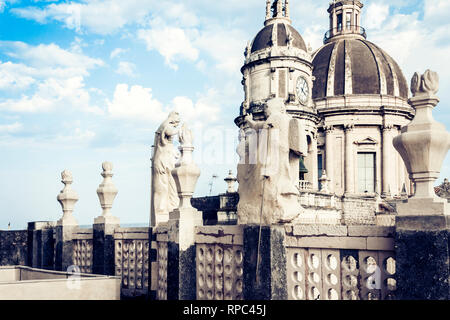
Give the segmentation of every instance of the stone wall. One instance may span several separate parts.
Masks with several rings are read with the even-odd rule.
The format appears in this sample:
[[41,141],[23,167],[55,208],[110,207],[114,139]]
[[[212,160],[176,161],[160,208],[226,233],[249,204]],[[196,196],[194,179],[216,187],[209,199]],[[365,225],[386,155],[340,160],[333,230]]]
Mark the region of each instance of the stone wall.
[[19,231],[0,231],[0,266],[13,265],[27,265],[27,258],[28,250],[27,248],[28,234],[26,230]]
[[374,225],[377,223],[376,216],[376,199],[373,197],[349,197],[347,196],[342,198],[342,208],[343,214],[342,219],[343,224],[348,225]]

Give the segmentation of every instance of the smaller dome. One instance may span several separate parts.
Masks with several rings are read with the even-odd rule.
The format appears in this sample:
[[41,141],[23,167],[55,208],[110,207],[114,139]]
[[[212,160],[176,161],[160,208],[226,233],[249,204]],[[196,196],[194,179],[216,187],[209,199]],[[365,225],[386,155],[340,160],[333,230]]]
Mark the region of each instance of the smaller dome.
[[289,40],[289,32],[293,39],[292,43],[292,47],[296,47],[305,51],[307,50],[305,43],[302,37],[295,28],[288,24],[284,23],[274,23],[266,26],[258,33],[253,41],[251,49],[251,53],[271,47],[273,42],[274,28],[276,28],[276,35],[277,41],[276,45],[280,47],[287,47]]

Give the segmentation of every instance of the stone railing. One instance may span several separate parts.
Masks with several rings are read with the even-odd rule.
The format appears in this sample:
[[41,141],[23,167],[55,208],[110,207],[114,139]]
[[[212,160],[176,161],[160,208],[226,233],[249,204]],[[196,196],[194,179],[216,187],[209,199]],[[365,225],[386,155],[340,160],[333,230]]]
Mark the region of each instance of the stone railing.
[[312,190],[312,183],[306,180],[299,180],[299,187],[300,191],[307,191]]
[[396,289],[394,239],[393,238],[394,228],[388,227],[376,227],[360,226],[295,225],[286,228],[287,233],[286,240],[288,296],[290,300],[357,300],[394,299]]
[[197,227],[195,237],[196,246],[197,296],[198,300],[243,300],[243,241],[242,228],[239,226],[212,226],[210,227]]
[[156,236],[156,275],[155,279],[156,287],[156,300],[167,300],[168,296],[167,294],[168,270],[168,231],[167,227],[160,227],[153,229]]
[[115,275],[122,277],[122,296],[133,297],[147,295],[149,284],[149,233],[148,228],[119,228],[114,232],[115,252]]
[[93,261],[93,229],[79,229],[73,236],[73,261],[75,265],[79,267],[81,273],[92,273]]

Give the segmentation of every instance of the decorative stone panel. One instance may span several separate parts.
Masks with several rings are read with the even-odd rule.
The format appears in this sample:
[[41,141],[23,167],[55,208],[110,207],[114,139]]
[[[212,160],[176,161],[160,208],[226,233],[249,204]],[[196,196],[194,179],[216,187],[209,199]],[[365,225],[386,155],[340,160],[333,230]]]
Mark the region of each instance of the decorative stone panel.
[[122,294],[128,296],[133,296],[146,295],[148,291],[149,263],[149,243],[148,239],[121,239],[115,241],[115,269],[116,276],[121,276],[122,280]]
[[93,257],[93,239],[75,239],[73,249],[74,250],[73,255],[74,264],[80,268],[80,273],[92,273]]
[[196,266],[197,270],[197,300],[243,300],[243,246],[234,246],[222,244],[197,244]]
[[290,300],[360,300],[391,299],[395,298],[396,283],[395,276],[395,263],[394,252],[388,251],[373,251],[337,249],[303,248],[287,247],[288,296]]
[[157,273],[157,300],[167,300],[167,279],[168,257],[168,242],[158,241],[157,244]]

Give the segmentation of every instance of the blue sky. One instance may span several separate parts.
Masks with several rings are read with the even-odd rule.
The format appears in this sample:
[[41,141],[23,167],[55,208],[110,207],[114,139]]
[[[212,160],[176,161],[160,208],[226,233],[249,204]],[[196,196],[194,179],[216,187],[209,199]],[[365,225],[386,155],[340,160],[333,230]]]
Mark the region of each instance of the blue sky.
[[[82,0],[78,1],[0,0],[0,229],[5,228],[10,221],[13,228],[24,228],[27,221],[56,220],[61,216],[61,209],[55,198],[61,189],[60,174],[65,168],[73,172],[74,180],[73,187],[81,197],[73,212],[80,224],[89,224],[102,213],[95,190],[102,181],[100,174],[102,161],[111,161],[114,165],[114,182],[119,191],[112,212],[124,223],[148,223],[150,206],[150,154],[154,131],[170,110],[177,109],[194,130],[197,162],[202,170],[195,195],[208,195],[212,173],[220,176],[213,184],[213,195],[226,190],[223,180],[229,169],[236,171],[235,140],[237,132],[233,122],[243,98],[240,69],[246,44],[262,27],[265,14],[265,0],[186,0],[182,1],[130,0]],[[408,81],[414,72],[429,68],[439,72],[441,80],[440,102],[434,117],[450,128],[450,112],[448,107],[450,80],[450,43],[448,14],[450,10],[450,0],[365,0],[362,25],[366,27],[369,40],[377,44],[398,61]],[[291,17],[294,25],[315,50],[319,48],[328,24],[328,0],[291,0]],[[450,176],[448,156],[440,177]]]

